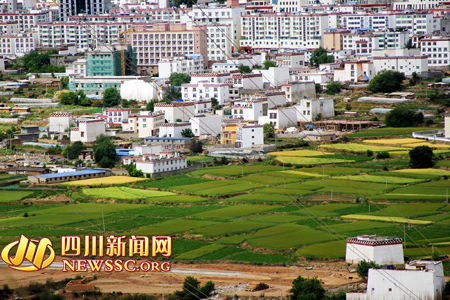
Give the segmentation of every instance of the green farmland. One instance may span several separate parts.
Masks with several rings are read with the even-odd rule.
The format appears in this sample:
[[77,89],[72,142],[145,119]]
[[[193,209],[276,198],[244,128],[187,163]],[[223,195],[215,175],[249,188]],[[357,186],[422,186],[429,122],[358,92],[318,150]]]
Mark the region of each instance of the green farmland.
[[[437,254],[450,255],[450,206],[446,205],[450,171],[443,169],[410,169],[404,156],[379,161],[364,154],[369,149],[376,152],[388,149],[391,153],[405,151],[404,143],[412,147],[414,143],[409,139],[399,139],[393,143],[383,142],[335,144],[316,149],[273,152],[267,162],[225,166],[206,167],[187,174],[155,179],[143,179],[126,185],[83,187],[75,183],[45,193],[21,188],[0,191],[0,246],[23,234],[35,239],[44,236],[57,241],[61,235],[103,234],[124,235],[170,235],[174,238],[172,259],[190,261],[232,261],[253,263],[296,264],[304,257],[315,259],[342,259],[345,255],[346,237],[367,234],[406,237],[406,255],[412,257],[429,257],[434,249]],[[42,201],[64,193],[70,201],[60,202]],[[441,160],[436,166],[445,166]]]

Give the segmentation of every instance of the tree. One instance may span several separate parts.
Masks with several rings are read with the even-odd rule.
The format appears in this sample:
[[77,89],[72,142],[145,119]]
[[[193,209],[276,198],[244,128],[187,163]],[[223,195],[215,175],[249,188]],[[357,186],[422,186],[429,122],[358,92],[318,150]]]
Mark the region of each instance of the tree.
[[404,74],[405,73],[390,70],[386,71],[382,71],[378,73],[375,77],[371,79],[367,88],[369,91],[376,92],[389,93],[401,90],[402,88],[402,82],[406,78]]
[[142,177],[144,176],[142,170],[138,170],[135,165],[131,163],[129,166],[125,167],[127,169],[129,176],[134,177]]
[[330,55],[328,55],[328,51],[325,49],[321,47],[317,48],[319,49],[314,50],[311,56],[309,64],[316,67],[319,67],[320,64],[327,63],[333,63],[334,61],[334,56]]
[[169,78],[172,87],[176,86],[180,86],[184,83],[189,83],[191,79],[191,77],[190,76],[183,73],[172,73],[170,77]]
[[398,105],[392,110],[386,114],[385,122],[387,126],[394,127],[410,127],[416,124],[423,123],[424,118],[422,112],[417,112],[413,106],[403,105]]
[[202,153],[203,151],[203,143],[201,141],[193,140],[195,139],[191,140],[190,151],[194,153]]
[[413,71],[412,76],[409,80],[410,87],[411,86],[413,86],[420,82],[420,78],[416,72],[414,72]]
[[66,105],[73,105],[90,106],[92,103],[91,99],[88,98],[85,94],[83,90],[81,90],[75,93],[74,91],[62,93],[58,96],[58,100],[59,99],[61,104]]
[[320,94],[322,92],[322,88],[320,84],[318,82],[317,84],[316,82],[315,87],[316,94]]
[[224,165],[228,165],[228,160],[224,155],[221,159],[221,164]]
[[434,157],[433,150],[428,146],[418,146],[409,151],[410,161],[410,167],[413,168],[430,168],[433,166],[434,162],[433,163]]
[[110,168],[114,167],[117,157],[116,149],[115,145],[111,142],[110,138],[103,134],[98,136],[93,146],[94,150],[93,154],[95,162],[102,168]]
[[56,66],[50,64],[50,55],[54,54],[58,54],[57,50],[53,49],[45,52],[32,51],[20,58],[17,63],[17,68],[25,68],[26,72],[35,73],[54,73],[65,72],[65,66]]
[[158,101],[154,99],[152,100],[149,101],[151,102],[148,102],[146,106],[146,110],[149,111],[153,112],[154,111],[154,107],[155,103],[158,103]]
[[215,285],[212,281],[208,281],[203,287],[200,287],[200,283],[195,277],[191,276],[187,276],[184,281],[182,291],[176,291],[175,296],[182,300],[194,300],[208,298],[211,294],[214,289]]
[[369,269],[379,269],[379,266],[377,265],[372,261],[368,262],[364,260],[361,260],[357,265],[356,271],[359,276],[365,280],[367,279]]
[[74,143],[65,147],[62,152],[62,155],[70,160],[72,160],[78,158],[81,153],[81,151],[86,149],[86,146],[80,141],[78,141]]
[[382,152],[378,152],[376,155],[376,158],[379,159],[385,159],[390,158],[390,156],[389,152],[385,151],[380,151]]
[[241,65],[237,68],[243,73],[251,73],[251,68],[247,66],[243,65]]
[[103,94],[103,106],[106,107],[111,107],[119,105],[121,98],[119,91],[115,88],[109,88],[105,90]]
[[263,132],[268,135],[266,136],[270,138],[274,136],[275,130],[275,125],[272,123],[267,123],[263,125]]
[[325,92],[328,95],[334,95],[340,92],[343,87],[344,87],[342,83],[338,82],[330,82],[332,83],[328,83],[326,87]]
[[290,291],[292,295],[290,299],[295,300],[322,300],[325,295],[325,290],[322,286],[320,281],[317,277],[313,278],[304,278],[300,276],[293,280],[292,287]]
[[271,67],[277,67],[277,66],[275,62],[266,60],[266,61],[263,62],[263,69],[267,70]]
[[409,49],[408,50],[412,48],[416,48],[415,45],[412,44],[412,40],[410,39],[406,42],[405,47],[405,48]]
[[191,138],[195,136],[191,129],[189,128],[185,128],[187,129],[183,129],[181,132],[181,136],[184,137],[189,137]]
[[65,76],[61,78],[60,82],[62,89],[66,89],[68,86],[69,81],[69,77]]
[[213,107],[218,106],[219,103],[218,100],[214,97],[210,99],[211,101],[212,108]]

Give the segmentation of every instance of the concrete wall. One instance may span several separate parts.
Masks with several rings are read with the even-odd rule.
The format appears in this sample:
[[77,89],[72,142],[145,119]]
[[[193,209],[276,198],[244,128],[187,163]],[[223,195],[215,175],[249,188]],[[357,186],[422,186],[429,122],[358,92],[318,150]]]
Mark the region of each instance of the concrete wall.
[[404,260],[402,244],[380,245],[375,246],[350,243],[347,243],[346,252],[346,262],[356,264],[361,260],[372,261],[379,265],[396,264],[403,264]]

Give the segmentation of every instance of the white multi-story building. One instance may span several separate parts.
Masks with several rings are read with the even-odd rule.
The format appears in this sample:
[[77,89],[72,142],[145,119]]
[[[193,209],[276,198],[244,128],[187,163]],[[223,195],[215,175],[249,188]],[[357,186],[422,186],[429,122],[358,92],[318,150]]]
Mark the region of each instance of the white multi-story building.
[[436,22],[432,13],[430,12],[423,12],[419,13],[413,12],[409,12],[407,13],[395,14],[395,25],[394,29],[405,29],[409,31],[410,36],[417,35],[428,35],[437,30],[440,30],[440,26]]
[[387,12],[389,13],[372,14],[366,13],[349,14],[347,15],[342,15],[342,27],[348,30],[353,30],[366,28],[367,29],[371,29],[377,31],[395,27],[395,14]]
[[202,100],[204,101],[200,101],[194,102],[194,109],[195,115],[197,115],[205,113],[212,112],[212,102],[208,100]]
[[128,117],[131,113],[131,109],[121,108],[117,109],[103,109],[102,116],[99,118],[103,118],[107,124],[122,124],[124,120],[125,121],[128,121]]
[[428,56],[379,56],[377,57],[373,57],[373,66],[376,73],[385,70],[391,70],[403,73],[407,76],[411,76],[414,72],[418,74],[421,74],[428,71]]
[[246,15],[241,17],[242,27],[242,35],[240,44],[243,49],[249,48],[259,50],[297,49],[300,48],[318,48],[324,44],[321,36],[324,30],[329,27],[328,16],[323,14],[291,14],[279,13],[275,14],[271,14],[264,14]]
[[0,55],[5,57],[14,56],[20,57],[36,49],[36,44],[34,39],[31,35],[23,34],[18,34],[14,36],[0,36]]
[[197,116],[190,118],[191,129],[195,136],[207,136],[216,137],[220,133],[221,129],[221,124],[222,116],[216,115],[197,115]]
[[83,58],[81,58],[72,63],[72,66],[66,67],[66,72],[67,76],[82,77],[86,77],[86,64],[87,60]]
[[431,37],[433,38],[422,39],[420,42],[420,48],[421,54],[428,57],[428,63],[429,67],[442,67],[450,65],[450,38],[444,37]]
[[297,72],[293,69],[291,72],[290,78],[292,81],[309,82],[311,81],[318,84],[324,85],[329,82],[333,81],[333,73],[329,72],[315,72],[311,73],[307,72]]
[[[196,84],[201,81],[207,81],[213,83],[223,83],[227,82],[231,80],[231,73],[227,72],[222,72],[224,73],[211,73],[197,74],[193,74],[191,77],[191,84]],[[240,73],[239,70],[238,73]]]
[[187,168],[187,158],[181,155],[177,152],[173,153],[167,152],[161,152],[158,154],[153,154],[143,155],[142,160],[136,160],[136,169],[141,170],[145,174],[149,174],[162,173],[170,171],[185,169]]
[[373,261],[376,265],[397,264],[403,264],[404,262],[402,239],[380,236],[370,235],[362,235],[355,237],[347,238],[346,255],[345,261],[352,264],[356,264],[361,261]]
[[105,125],[104,120],[100,119],[96,119],[92,120],[78,120],[78,127],[74,127],[70,128],[70,139],[72,143],[79,141],[86,143],[90,143],[95,142],[97,137],[102,134],[105,134]]
[[263,77],[261,73],[254,73],[250,74],[236,74],[232,75],[232,82],[234,87],[252,89],[262,89],[263,87]]
[[313,81],[309,81],[299,82],[295,81],[297,82],[291,82],[287,84],[285,84],[281,86],[281,90],[285,92],[286,98],[288,102],[295,102],[297,103],[300,99],[304,99],[305,97],[310,99],[316,97],[315,83]]
[[19,32],[23,32],[28,31],[34,28],[40,24],[47,23],[51,21],[50,17],[49,12],[37,12],[35,13],[14,13],[0,14],[0,23],[17,22],[18,26]]
[[158,63],[159,77],[162,78],[169,78],[172,73],[182,73],[187,75],[196,74],[200,74],[204,72],[204,64],[203,57],[199,54],[191,54],[193,55],[186,54],[186,55],[169,58],[165,58],[161,59]]
[[18,33],[19,31],[18,21],[14,21],[10,22],[6,22],[0,23],[0,35],[14,35]]
[[332,98],[321,98],[317,99],[300,99],[297,104],[294,106],[297,112],[297,121],[302,122],[309,122],[314,121],[318,114],[320,113],[323,118],[327,118],[334,117],[335,113],[334,108],[334,103]]
[[195,116],[195,106],[193,102],[173,102],[169,104],[165,103],[155,103],[154,108],[155,113],[159,112],[163,112],[168,123],[175,123],[179,118],[183,122],[187,122],[191,117]]
[[438,8],[441,2],[437,2],[432,0],[409,0],[407,1],[396,1],[392,3],[394,11],[395,10],[400,11],[411,10],[415,11],[420,10],[427,10],[431,9]]
[[208,57],[208,61],[225,61],[229,57],[231,57],[234,52],[238,50],[234,43],[232,38],[234,35],[232,28],[232,24],[220,24],[208,25],[207,28],[208,35],[207,38],[207,46],[208,48],[207,53]]
[[108,6],[110,2],[105,0],[59,0],[60,14],[60,21],[68,21],[68,17],[80,14],[93,15],[99,15],[104,14],[109,7]]
[[235,146],[238,148],[245,148],[264,144],[264,138],[263,125],[256,124],[252,125],[248,124],[240,124],[236,133],[236,137]]
[[269,54],[263,51],[262,56],[262,61],[271,61],[275,62],[278,67],[283,67],[296,68],[303,67],[305,64],[305,53],[303,52],[289,52],[281,53]]
[[367,293],[346,293],[346,299],[351,300],[375,300],[382,299],[386,300],[409,299],[421,299],[438,300],[443,299],[443,294],[445,285],[445,281],[442,262],[438,261],[411,261],[405,265],[405,270],[379,269],[369,269],[368,276]]
[[229,102],[229,84],[225,83],[211,83],[207,81],[201,81],[195,84],[191,83],[187,84],[182,84],[182,88],[181,92],[183,101],[191,102],[195,102],[204,101],[204,100],[209,101],[214,98],[218,101],[219,105],[223,105]]
[[52,132],[65,132],[68,128],[69,130],[72,120],[72,113],[68,112],[54,112],[50,114],[49,119],[49,131]]
[[[165,122],[165,117],[163,112],[155,113],[146,111],[142,113],[135,118],[133,120],[137,129],[139,138],[142,138],[159,136],[160,125]],[[132,120],[130,119],[127,121],[129,122]]]
[[373,62],[369,60],[358,60],[354,61],[347,61],[343,62],[344,67],[340,68],[334,68],[334,81],[347,82],[349,81],[354,82],[369,82],[376,74]]
[[268,110],[267,116],[261,116],[258,120],[258,124],[263,124],[270,123],[274,124],[275,129],[282,129],[298,125],[297,124],[297,111],[295,107],[279,107],[275,108],[272,108]]
[[247,101],[236,101],[231,108],[232,116],[235,119],[242,119],[248,121],[258,120],[262,116],[267,116],[268,110],[269,105],[266,100],[249,100]]
[[182,131],[187,129],[191,129],[191,124],[188,122],[177,122],[173,123],[164,123],[160,124],[159,137],[182,137]]

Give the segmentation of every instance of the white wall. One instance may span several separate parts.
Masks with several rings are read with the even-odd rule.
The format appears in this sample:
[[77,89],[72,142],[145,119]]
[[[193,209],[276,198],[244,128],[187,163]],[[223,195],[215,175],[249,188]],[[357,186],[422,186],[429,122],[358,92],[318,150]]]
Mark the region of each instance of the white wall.
[[346,252],[346,262],[356,264],[361,260],[372,261],[379,265],[394,264],[403,264],[404,260],[402,244],[380,245],[374,246],[368,245],[364,245],[352,243],[347,243]]
[[162,91],[159,87],[157,83],[151,82],[146,82],[142,80],[128,80],[121,83],[120,93],[122,99],[141,101],[150,102],[150,100],[157,99],[162,100],[163,96]]
[[168,124],[164,124],[163,126],[160,126],[159,135],[159,137],[182,137],[181,132],[185,129],[191,129],[191,124],[187,123],[172,123]]
[[50,116],[49,119],[49,131],[54,132],[63,132],[70,127],[70,123],[72,119],[70,115],[66,115],[68,116]]
[[278,86],[283,84],[287,84],[289,80],[289,68],[287,67],[278,67],[274,68],[272,67],[267,70],[255,70],[251,72],[256,73],[261,73],[263,76],[263,82],[269,82],[271,86]]
[[220,133],[221,129],[221,124],[222,116],[216,115],[211,115],[213,116],[196,117],[192,117],[189,122],[191,123],[191,129],[195,136],[206,135],[210,135],[213,137],[217,136]]
[[445,115],[445,125],[444,132],[445,132],[444,134],[446,138],[450,138],[450,115]]

